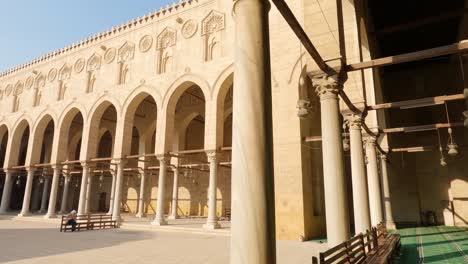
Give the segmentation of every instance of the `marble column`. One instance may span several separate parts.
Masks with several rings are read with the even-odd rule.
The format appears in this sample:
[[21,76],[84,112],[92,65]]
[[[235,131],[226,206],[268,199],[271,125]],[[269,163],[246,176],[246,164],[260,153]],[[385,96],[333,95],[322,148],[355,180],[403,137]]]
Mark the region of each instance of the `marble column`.
[[266,0],[235,0],[233,9],[234,26],[235,30],[234,51],[234,67],[233,110],[232,165],[232,210],[230,264],[276,264],[275,216],[272,124],[272,110],[271,75],[269,37],[269,17],[270,3]]
[[80,215],[84,215],[86,211],[85,210],[86,206],[86,202],[87,186],[89,174],[89,164],[83,162],[82,165],[83,170],[82,173],[81,183],[79,201],[78,210],[77,214]]
[[91,210],[91,204],[92,192],[93,178],[93,173],[90,172],[88,176],[88,179],[86,189],[86,197],[85,212],[86,214],[90,214]]
[[169,219],[177,219],[178,217],[178,188],[179,172],[179,168],[177,167],[173,167],[173,186],[172,199],[171,210],[171,214],[169,217]]
[[349,127],[350,139],[350,151],[351,161],[353,201],[355,226],[355,234],[364,233],[371,228],[370,219],[369,203],[365,165],[362,136],[361,127],[362,129],[362,118],[356,115],[352,115],[346,118]]
[[44,176],[44,182],[42,195],[41,202],[41,207],[39,211],[40,214],[46,213],[47,207],[47,200],[49,193],[50,180],[50,176]]
[[123,221],[121,217],[120,210],[120,206],[123,187],[124,170],[124,166],[126,162],[125,160],[118,160],[114,162],[117,164],[116,173],[116,178],[115,189],[113,207],[112,219],[118,222],[119,223]]
[[140,175],[140,188],[138,204],[138,213],[137,211],[136,217],[137,217],[141,218],[145,216],[144,209],[144,201],[145,195],[144,197],[145,192],[146,174],[147,173],[143,170],[141,170]]
[[209,180],[208,201],[208,216],[207,221],[203,228],[207,229],[212,230],[220,228],[218,221],[217,214],[217,174],[218,168],[217,153],[214,151],[210,152],[207,152],[207,155],[210,166]]
[[17,215],[21,217],[30,215],[30,208],[29,210],[30,204],[32,187],[34,176],[35,171],[36,169],[32,167],[29,167],[25,170],[27,170],[27,178],[24,195],[22,207],[22,209],[19,215]]
[[379,223],[383,221],[383,217],[381,201],[381,196],[380,181],[379,177],[377,160],[376,147],[376,142],[375,138],[371,137],[367,137],[365,141],[366,154],[367,158],[368,185],[369,195],[369,199],[371,218],[371,222],[372,226],[376,226]]
[[349,239],[350,234],[349,229],[349,217],[344,164],[344,156],[342,142],[342,137],[338,96],[339,89],[343,89],[338,76],[328,76],[325,75],[313,77],[313,85],[320,99],[321,111],[323,166],[324,180],[325,202],[327,241],[328,247],[332,247]]
[[10,170],[5,170],[5,178],[4,187],[2,195],[2,198],[0,206],[0,214],[4,214],[8,212],[10,204],[12,185],[13,187],[13,174]]
[[108,215],[112,215],[113,213],[113,208],[115,192],[116,178],[116,173],[115,171],[111,171],[112,179],[110,195],[109,208]]
[[65,175],[64,178],[63,192],[62,197],[61,208],[59,213],[62,214],[67,214],[68,212],[68,196],[70,185],[70,175]]
[[392,230],[396,229],[395,223],[393,219],[392,208],[390,191],[388,175],[388,163],[387,156],[385,155],[381,155],[381,161],[382,179],[383,195],[385,211],[385,221],[387,229],[391,229]]
[[53,175],[51,187],[49,202],[47,214],[46,214],[45,218],[55,218],[56,216],[56,205],[58,189],[59,182],[61,175],[61,167],[57,165],[53,165],[55,166],[52,166],[53,171]]
[[160,165],[159,170],[158,191],[158,198],[157,202],[156,215],[154,221],[151,223],[154,225],[167,225],[167,222],[164,217],[165,194],[165,182],[167,166],[169,164],[170,160],[167,156],[158,156],[159,164]]

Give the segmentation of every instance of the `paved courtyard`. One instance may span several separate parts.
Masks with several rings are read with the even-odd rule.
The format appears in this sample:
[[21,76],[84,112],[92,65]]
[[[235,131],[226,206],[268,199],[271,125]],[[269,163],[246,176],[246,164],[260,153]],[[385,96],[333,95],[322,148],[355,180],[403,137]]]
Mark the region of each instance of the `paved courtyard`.
[[[212,263],[216,264],[229,262],[229,236],[224,233],[203,234],[199,232],[194,232],[178,230],[170,230],[164,231],[127,227],[121,229],[90,231],[71,233],[59,233],[57,221],[44,221],[32,218],[24,220],[0,218],[0,263],[111,263],[156,263],[160,264],[195,263]],[[322,249],[326,245],[313,242],[279,241],[277,245],[278,263],[293,264],[298,263],[310,263],[312,255]]]

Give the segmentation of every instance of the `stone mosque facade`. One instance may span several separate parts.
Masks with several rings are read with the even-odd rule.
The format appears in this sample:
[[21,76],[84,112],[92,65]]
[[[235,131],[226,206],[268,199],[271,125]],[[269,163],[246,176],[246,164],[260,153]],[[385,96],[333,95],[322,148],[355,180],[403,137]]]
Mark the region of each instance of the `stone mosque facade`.
[[[219,219],[227,216],[231,208],[233,128],[236,113],[233,109],[234,96],[234,33],[233,2],[226,0],[187,0],[169,6],[73,44],[0,74],[0,163],[4,168],[0,171],[1,213],[14,212],[23,218],[39,212],[49,219],[74,209],[80,214],[93,213],[111,213],[115,219],[125,221],[125,214],[140,217],[155,215],[153,224],[165,225],[167,218],[192,217],[206,217],[205,229],[217,229]],[[468,214],[466,166],[462,160],[454,161],[446,176],[436,178],[444,168],[430,162],[424,170],[414,168],[415,164],[408,164],[396,153],[387,154],[390,148],[387,134],[374,139],[361,128],[363,122],[373,132],[388,127],[390,117],[382,112],[369,111],[365,118],[353,115],[344,103],[340,101],[340,130],[331,133],[342,133],[344,141],[351,139],[351,155],[361,156],[361,169],[368,180],[356,184],[352,175],[356,170],[351,164],[349,152],[345,152],[344,161],[322,159],[322,120],[327,114],[320,110],[320,88],[311,73],[318,69],[274,5],[269,13],[270,34],[274,175],[276,238],[290,240],[307,240],[325,236],[332,217],[348,223],[358,231],[369,225],[357,218],[366,212],[373,225],[384,220],[388,224],[418,222],[420,210],[435,210],[437,221],[450,225],[466,225]],[[359,1],[343,1],[343,21],[338,20],[336,1],[324,0],[305,1],[291,0],[288,4],[322,56],[330,62],[340,57],[340,48],[345,48],[349,64],[370,59],[373,52],[361,23],[367,16]],[[384,92],[376,69],[349,72],[343,87],[351,102],[359,108],[384,102]],[[326,189],[323,164],[343,162],[346,173],[344,189]],[[325,217],[332,200],[344,198],[347,213]],[[338,42],[340,26],[347,41],[344,47]],[[360,208],[356,198],[364,199],[364,207]],[[413,187],[414,179],[419,179],[419,186]],[[408,166],[413,168],[412,172],[404,173]],[[426,176],[432,181],[420,181]]]

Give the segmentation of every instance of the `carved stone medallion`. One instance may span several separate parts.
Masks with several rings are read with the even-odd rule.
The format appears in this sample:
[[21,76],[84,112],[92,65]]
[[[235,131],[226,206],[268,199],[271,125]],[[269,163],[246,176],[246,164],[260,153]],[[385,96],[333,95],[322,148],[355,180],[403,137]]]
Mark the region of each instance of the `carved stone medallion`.
[[116,49],[114,48],[111,48],[107,49],[107,50],[104,55],[104,62],[108,64],[112,62],[115,59],[116,55]]
[[194,20],[190,19],[191,20],[186,21],[183,26],[182,29],[182,36],[186,39],[188,39],[194,36],[197,31],[198,27],[198,25]]
[[6,86],[5,91],[5,95],[8,96],[11,94],[12,90],[12,85],[10,84]]
[[33,85],[34,81],[34,78],[31,76],[27,78],[25,84],[25,88],[29,90]]
[[152,36],[148,35],[146,35],[142,37],[139,43],[139,48],[142,53],[147,52],[151,47],[153,43],[153,39]]
[[57,69],[54,68],[50,70],[48,74],[48,80],[49,82],[53,82],[56,79],[57,75]]
[[74,67],[75,72],[77,73],[81,73],[83,70],[85,66],[85,60],[83,58],[79,58],[81,59],[76,60]]

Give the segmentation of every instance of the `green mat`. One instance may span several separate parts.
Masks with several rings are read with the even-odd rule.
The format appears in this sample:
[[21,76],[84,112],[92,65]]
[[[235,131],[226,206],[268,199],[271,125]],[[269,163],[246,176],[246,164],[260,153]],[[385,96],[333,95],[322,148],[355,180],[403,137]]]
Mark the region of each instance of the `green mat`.
[[402,264],[427,263],[437,263],[458,264],[456,263],[468,264],[468,230],[463,228],[456,227],[436,226],[431,227],[409,227],[400,229],[395,231],[401,235],[402,248],[401,249],[401,255],[397,262]]

